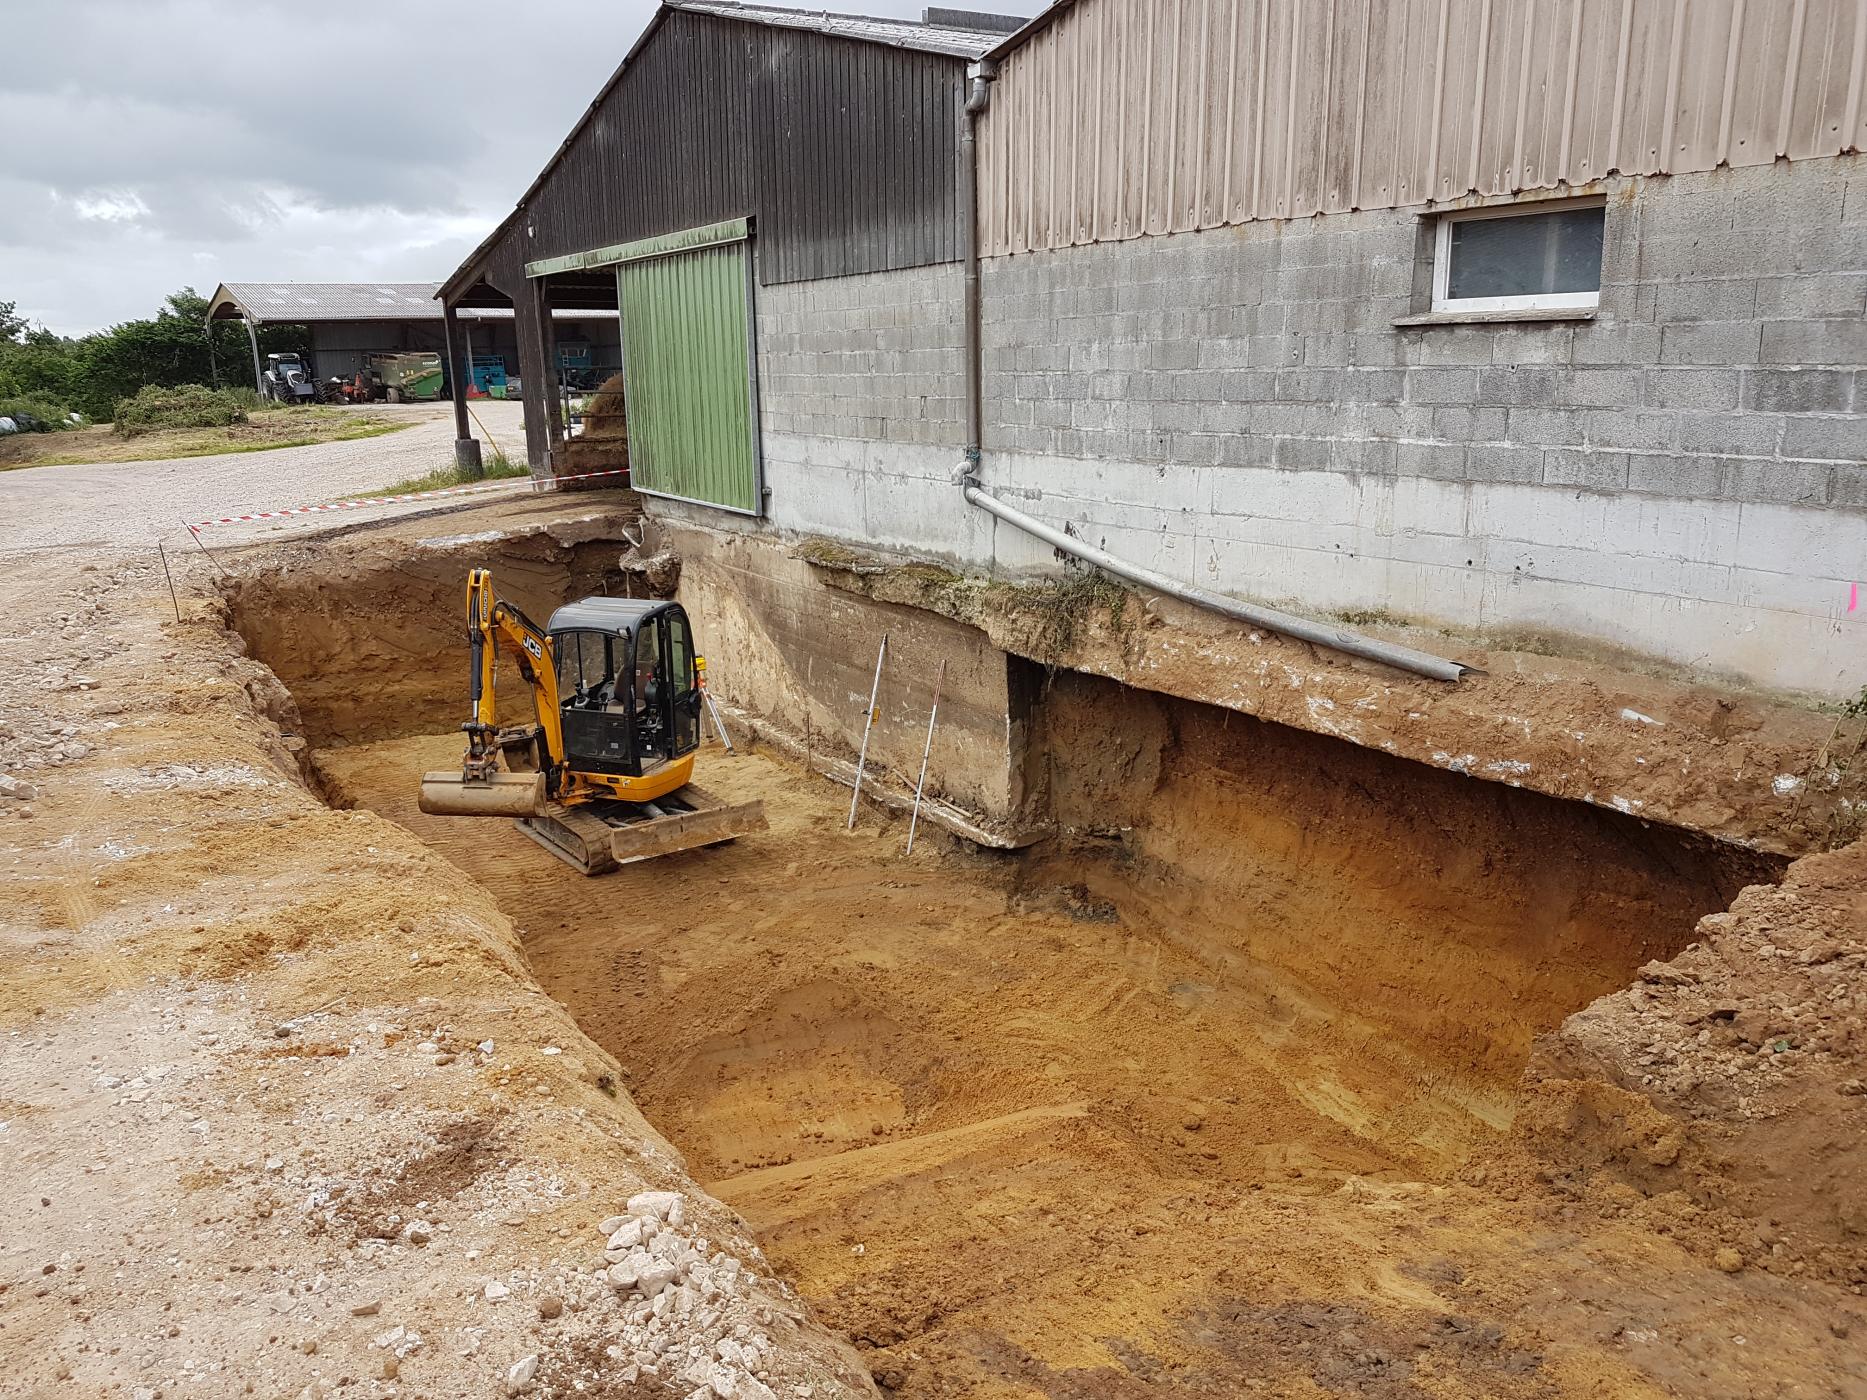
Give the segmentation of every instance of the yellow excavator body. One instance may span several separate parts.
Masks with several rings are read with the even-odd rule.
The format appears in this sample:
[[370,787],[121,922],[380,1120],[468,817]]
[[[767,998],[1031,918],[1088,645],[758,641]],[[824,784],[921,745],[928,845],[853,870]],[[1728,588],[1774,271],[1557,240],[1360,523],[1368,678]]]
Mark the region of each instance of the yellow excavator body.
[[[560,608],[544,630],[494,592],[490,571],[477,568],[468,575],[467,602],[472,718],[462,726],[469,738],[461,769],[425,773],[419,791],[419,810],[432,815],[513,818],[530,837],[587,874],[603,873],[622,864],[731,840],[766,827],[762,803],[726,804],[691,782],[699,740],[704,671],[685,612],[673,602],[592,598]],[[501,728],[496,719],[496,662],[503,637],[532,692],[536,723]]]

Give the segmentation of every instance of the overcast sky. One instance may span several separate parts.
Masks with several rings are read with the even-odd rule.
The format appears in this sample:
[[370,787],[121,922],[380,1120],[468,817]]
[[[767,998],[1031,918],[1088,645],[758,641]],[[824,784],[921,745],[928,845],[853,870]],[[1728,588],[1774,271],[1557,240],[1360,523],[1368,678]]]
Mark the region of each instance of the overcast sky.
[[[67,335],[152,314],[167,293],[189,284],[204,294],[229,280],[441,281],[509,210],[626,52],[654,10],[653,0],[478,0],[338,6],[305,0],[0,0],[0,301]],[[921,0],[845,0],[831,8],[919,18]],[[1042,0],[1001,0],[972,7],[1028,15],[1042,9]]]

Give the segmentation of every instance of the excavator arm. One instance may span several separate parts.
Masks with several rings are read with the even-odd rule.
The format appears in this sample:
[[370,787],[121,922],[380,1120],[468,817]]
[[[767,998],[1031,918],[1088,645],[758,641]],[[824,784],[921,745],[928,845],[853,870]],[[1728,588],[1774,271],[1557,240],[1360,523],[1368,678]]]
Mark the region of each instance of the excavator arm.
[[472,717],[463,727],[469,740],[466,768],[488,771],[500,748],[496,700],[496,676],[500,639],[504,639],[515,655],[520,675],[531,688],[537,718],[540,766],[554,777],[565,765],[562,720],[552,639],[517,607],[496,595],[490,570],[476,568],[469,573],[466,598],[470,665],[469,688]]
[[[469,574],[466,595],[470,717],[462,726],[468,741],[460,772],[431,772],[424,776],[418,801],[421,811],[443,815],[497,815],[521,817],[537,814],[568,780],[552,640],[515,605],[497,596],[489,569],[473,569]],[[520,674],[531,688],[537,719],[535,731],[500,731],[497,720],[497,665],[502,638],[514,655]],[[510,761],[515,750],[535,753],[535,771],[517,771],[499,764],[503,753]]]

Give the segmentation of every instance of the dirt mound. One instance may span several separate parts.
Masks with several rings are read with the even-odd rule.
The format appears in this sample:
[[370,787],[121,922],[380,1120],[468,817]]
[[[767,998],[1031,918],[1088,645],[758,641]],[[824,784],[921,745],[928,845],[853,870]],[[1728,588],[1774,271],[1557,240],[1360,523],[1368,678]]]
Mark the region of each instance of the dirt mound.
[[1632,987],[1602,997],[1538,1042],[1531,1070],[1535,1108],[1525,1125],[1538,1149],[1560,1172],[1559,1185],[1589,1199],[1626,1203],[1635,1192],[1641,1209],[1666,1214],[1673,1231],[1703,1253],[1773,1271],[1867,1286],[1867,941],[1867,842],[1796,862],[1780,886],[1747,888],[1729,910],[1700,920],[1695,941],[1676,958],[1642,967]]

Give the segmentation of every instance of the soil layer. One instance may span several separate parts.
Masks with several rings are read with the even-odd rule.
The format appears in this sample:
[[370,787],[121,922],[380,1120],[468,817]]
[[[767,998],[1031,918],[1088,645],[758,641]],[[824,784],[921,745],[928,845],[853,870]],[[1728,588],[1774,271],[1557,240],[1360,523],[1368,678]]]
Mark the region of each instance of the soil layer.
[[1747,874],[1713,850],[1600,811],[1484,784],[1195,706],[1152,701],[1087,678],[1057,687],[1045,711],[1050,742],[1092,761],[1052,762],[1053,800],[1080,821],[1080,843],[1039,860],[984,856],[941,839],[902,857],[903,823],[870,815],[846,833],[846,794],[763,756],[704,756],[709,786],[766,801],[773,829],[762,837],[586,881],[503,824],[426,818],[413,811],[413,774],[455,758],[457,736],[417,737],[318,753],[326,790],[401,822],[492,892],[516,922],[539,980],[619,1062],[632,1095],[830,1324],[852,1336],[885,1389],[911,1396],[1847,1394],[1849,1364],[1830,1325],[1859,1326],[1858,1309],[1793,1279],[1721,1273],[1704,1239],[1693,1250],[1545,1189],[1540,1162],[1509,1130],[1532,1037],[1690,939],[1696,915],[1724,903]]

